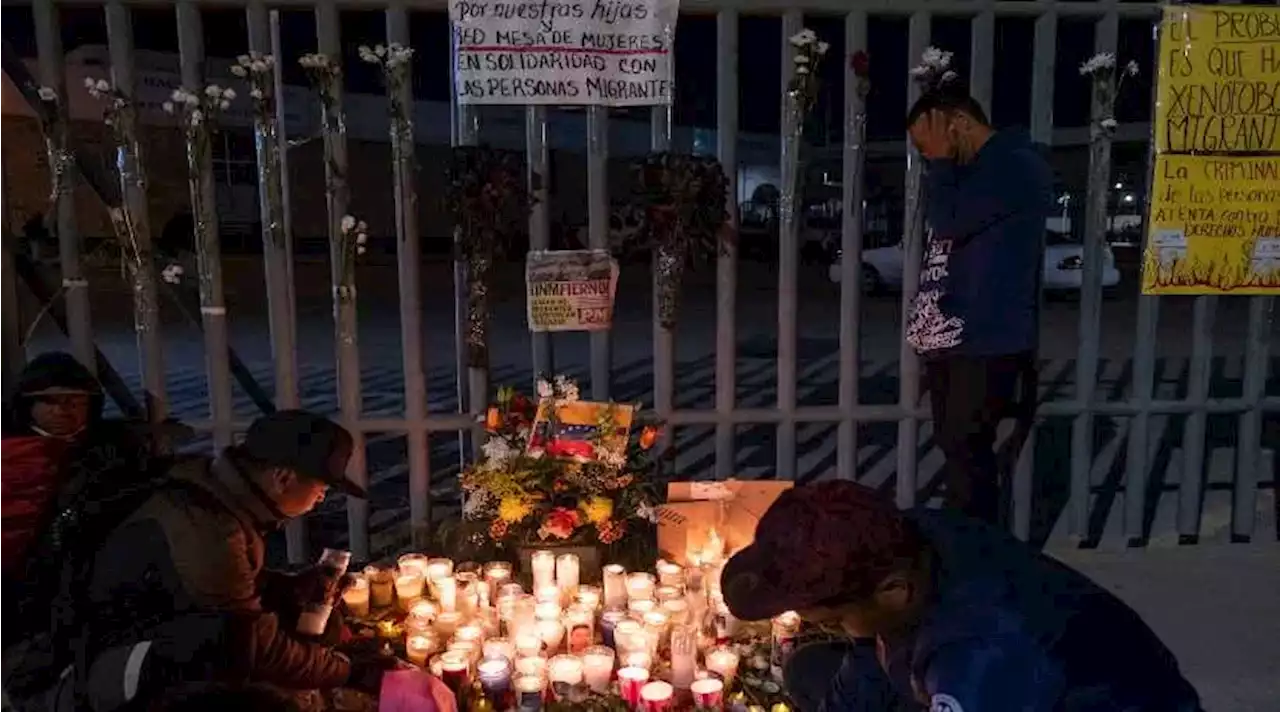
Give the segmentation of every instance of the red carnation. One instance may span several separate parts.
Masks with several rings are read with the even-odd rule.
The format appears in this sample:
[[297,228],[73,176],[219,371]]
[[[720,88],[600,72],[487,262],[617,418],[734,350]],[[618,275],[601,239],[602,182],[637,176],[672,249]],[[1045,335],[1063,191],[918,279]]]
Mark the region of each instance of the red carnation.
[[865,79],[869,78],[869,56],[866,51],[860,50],[850,55],[850,66],[856,76]]
[[539,529],[539,534],[542,539],[552,538],[565,539],[570,538],[580,523],[580,517],[577,510],[560,507],[556,507],[548,513]]

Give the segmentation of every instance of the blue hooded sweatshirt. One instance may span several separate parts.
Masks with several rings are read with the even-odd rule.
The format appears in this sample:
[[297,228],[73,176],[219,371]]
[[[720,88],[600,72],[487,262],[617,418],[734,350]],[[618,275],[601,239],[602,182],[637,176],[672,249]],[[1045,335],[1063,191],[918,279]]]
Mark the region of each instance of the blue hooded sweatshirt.
[[1024,132],[1001,131],[991,136],[970,163],[961,165],[948,161],[932,161],[928,167],[925,185],[926,237],[921,266],[920,286],[906,332],[907,342],[927,358],[959,353],[968,356],[997,356],[1029,351],[1036,346],[1039,272],[1046,221],[1053,209],[1053,178],[1050,166]]

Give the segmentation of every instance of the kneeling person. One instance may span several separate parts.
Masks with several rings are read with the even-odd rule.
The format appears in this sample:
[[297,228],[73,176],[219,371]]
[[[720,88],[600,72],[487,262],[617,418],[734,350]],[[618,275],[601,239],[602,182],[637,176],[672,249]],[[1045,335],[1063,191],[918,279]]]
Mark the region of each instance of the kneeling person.
[[826,482],[786,491],[761,518],[754,543],[734,556],[723,569],[722,586],[726,603],[737,618],[760,621],[793,609],[809,622],[839,624],[854,640],[845,644],[821,644],[798,649],[786,667],[785,683],[802,711],[891,712],[920,709],[953,712],[1198,712],[1198,695],[1181,674],[1173,655],[1133,610],[1086,577],[988,525],[951,511],[900,511],[871,490],[850,482]]

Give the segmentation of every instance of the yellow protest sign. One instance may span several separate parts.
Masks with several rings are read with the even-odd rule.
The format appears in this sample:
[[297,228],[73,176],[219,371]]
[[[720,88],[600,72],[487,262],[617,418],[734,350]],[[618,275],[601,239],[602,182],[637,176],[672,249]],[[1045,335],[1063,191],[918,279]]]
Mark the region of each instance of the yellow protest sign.
[[1153,118],[1156,147],[1147,242],[1143,268],[1144,294],[1280,294],[1280,8],[1233,6],[1170,6],[1163,9],[1157,79],[1157,102]]

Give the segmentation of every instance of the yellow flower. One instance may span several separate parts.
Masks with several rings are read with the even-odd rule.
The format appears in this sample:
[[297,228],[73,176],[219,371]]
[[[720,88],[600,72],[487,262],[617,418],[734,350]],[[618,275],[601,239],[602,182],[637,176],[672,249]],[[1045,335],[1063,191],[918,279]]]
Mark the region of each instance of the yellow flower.
[[603,497],[594,497],[580,502],[580,508],[587,520],[593,524],[600,524],[606,522],[612,517],[614,506],[612,499]]
[[510,523],[515,523],[524,519],[530,515],[532,511],[532,507],[530,503],[523,498],[511,496],[512,497],[504,497],[500,502],[498,508],[498,515],[500,519]]

